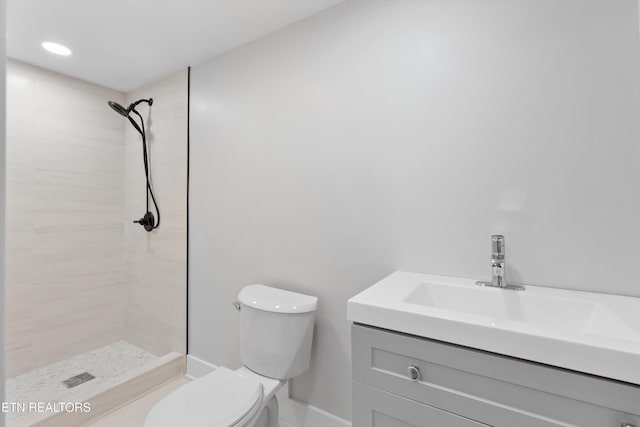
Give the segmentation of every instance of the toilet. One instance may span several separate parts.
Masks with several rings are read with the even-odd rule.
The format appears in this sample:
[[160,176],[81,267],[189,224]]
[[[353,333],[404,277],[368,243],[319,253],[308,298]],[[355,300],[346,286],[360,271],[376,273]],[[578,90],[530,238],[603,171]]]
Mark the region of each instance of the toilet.
[[144,427],[173,427],[178,426],[201,427],[277,427],[279,411],[278,403],[275,394],[289,379],[306,371],[309,367],[314,320],[317,301],[315,297],[261,285],[250,285],[243,288],[238,296],[241,320],[240,337],[240,348],[242,367],[235,371],[224,367],[217,368],[214,372],[193,381],[172,392],[156,404],[146,417]]

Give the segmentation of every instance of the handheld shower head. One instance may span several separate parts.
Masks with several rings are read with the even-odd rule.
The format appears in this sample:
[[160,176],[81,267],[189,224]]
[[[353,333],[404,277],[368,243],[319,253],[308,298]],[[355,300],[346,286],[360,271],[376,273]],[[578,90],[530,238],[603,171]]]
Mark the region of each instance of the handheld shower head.
[[150,107],[153,103],[153,98],[147,99],[141,99],[129,105],[128,109],[116,102],[112,101],[108,101],[108,105],[115,111],[119,114],[125,117],[128,117],[130,113],[134,110],[137,105],[145,101]]
[[115,111],[119,114],[127,118],[131,110],[124,107],[118,103],[113,101],[108,101],[108,105]]
[[[146,182],[145,188],[146,194],[146,213],[142,218],[133,222],[144,226],[145,230],[149,232],[159,227],[160,223],[160,213],[151,184],[148,160],[148,151],[144,121],[142,115],[136,110],[136,106],[141,103],[147,103],[150,107],[153,103],[153,98],[147,99],[140,99],[130,104],[127,108],[116,102],[112,101],[108,101],[109,106],[120,115],[126,118],[141,136],[142,140],[143,156],[143,160]],[[155,207],[157,219],[149,209],[149,195]],[[139,118],[139,123],[134,119]],[[133,117],[131,113],[135,113]]]

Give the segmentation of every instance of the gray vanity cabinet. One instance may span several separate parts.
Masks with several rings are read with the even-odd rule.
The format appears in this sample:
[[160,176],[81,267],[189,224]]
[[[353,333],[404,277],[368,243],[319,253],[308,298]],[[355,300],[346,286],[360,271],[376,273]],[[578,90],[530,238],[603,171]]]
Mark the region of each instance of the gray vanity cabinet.
[[521,427],[619,427],[627,425],[640,427],[640,386],[625,383],[446,343],[357,324],[352,327],[353,394],[353,427],[466,427],[470,426]]
[[418,426],[427,425],[431,427],[479,427],[487,425],[423,404],[419,404],[412,400],[365,385],[354,381],[353,386],[354,399],[353,404],[357,410],[354,414],[353,426],[400,427]]

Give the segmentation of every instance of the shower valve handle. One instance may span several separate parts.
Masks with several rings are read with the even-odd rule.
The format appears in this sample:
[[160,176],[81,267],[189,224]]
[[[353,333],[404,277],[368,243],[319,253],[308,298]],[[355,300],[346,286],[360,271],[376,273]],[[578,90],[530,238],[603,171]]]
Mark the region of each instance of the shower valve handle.
[[138,220],[134,220],[133,223],[136,223],[142,225],[145,229],[145,230],[149,232],[153,230],[154,228],[155,223],[155,219],[152,213],[151,212],[147,212],[143,217]]

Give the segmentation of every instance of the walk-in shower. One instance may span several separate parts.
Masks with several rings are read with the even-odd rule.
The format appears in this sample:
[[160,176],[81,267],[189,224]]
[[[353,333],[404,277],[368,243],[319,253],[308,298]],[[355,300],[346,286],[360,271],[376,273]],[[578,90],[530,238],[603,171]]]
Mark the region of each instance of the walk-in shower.
[[[146,185],[146,211],[142,218],[132,221],[141,225],[149,232],[159,227],[160,223],[160,213],[151,184],[150,177],[148,147],[146,139],[146,133],[143,116],[134,108],[141,103],[146,103],[151,107],[153,103],[153,98],[141,99],[132,103],[126,108],[114,101],[108,101],[108,105],[119,114],[127,118],[133,126],[140,134],[142,139],[143,157]],[[154,205],[156,213],[155,217],[149,209],[149,195]],[[131,115],[133,113],[141,120],[139,125]]]
[[[146,86],[125,93],[10,59],[7,63],[6,211],[5,400],[16,405],[5,414],[7,427],[56,425],[78,427],[184,372],[186,342],[186,232],[188,71],[183,70]],[[131,221],[150,211],[154,220],[142,224],[150,233]],[[142,212],[143,184],[148,198],[148,209]],[[162,206],[162,227],[158,228],[157,206]]]

